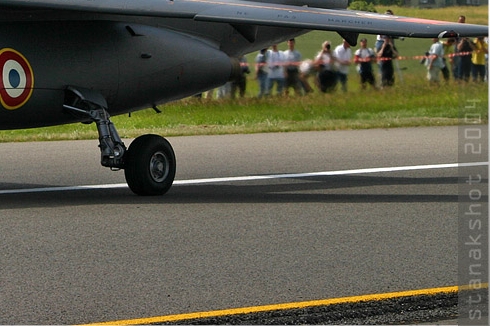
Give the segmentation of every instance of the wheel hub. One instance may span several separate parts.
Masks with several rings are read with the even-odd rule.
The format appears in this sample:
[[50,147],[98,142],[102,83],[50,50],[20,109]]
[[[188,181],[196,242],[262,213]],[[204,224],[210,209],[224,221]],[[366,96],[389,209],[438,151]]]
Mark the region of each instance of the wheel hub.
[[152,178],[155,182],[164,182],[169,173],[170,165],[168,159],[164,153],[162,152],[156,152],[152,157],[150,161],[150,174]]

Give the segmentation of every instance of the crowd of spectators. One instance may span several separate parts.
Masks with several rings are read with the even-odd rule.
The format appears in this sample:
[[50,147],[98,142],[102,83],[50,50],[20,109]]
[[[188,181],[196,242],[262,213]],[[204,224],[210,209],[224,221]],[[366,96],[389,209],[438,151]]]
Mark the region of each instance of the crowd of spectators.
[[[400,55],[395,44],[395,39],[388,35],[378,35],[373,48],[369,48],[367,38],[361,38],[357,49],[353,50],[345,38],[339,46],[333,47],[330,41],[323,42],[319,51],[313,59],[302,59],[302,55],[296,48],[296,42],[294,38],[287,41],[288,50],[280,51],[277,44],[271,45],[271,49],[265,48],[260,51],[255,58],[254,67],[255,77],[259,86],[258,97],[262,97],[274,95],[287,95],[292,87],[296,96],[314,92],[317,88],[320,92],[327,93],[335,92],[338,88],[343,92],[347,92],[347,83],[351,65],[355,66],[362,90],[369,86],[376,89],[393,86],[395,82],[395,72],[398,68],[398,59]],[[427,69],[427,80],[431,83],[439,83],[442,77],[446,82],[450,79],[465,82],[469,81],[482,82],[487,81],[488,75],[488,40],[482,36],[474,39],[464,38],[432,39],[432,43],[421,61]],[[218,97],[224,97],[228,93],[233,99],[239,90],[239,96],[244,96],[246,84],[246,75],[250,73],[245,57],[241,57],[242,71],[242,77],[223,86],[228,89],[221,89],[222,95],[218,90]],[[465,23],[465,16],[459,16],[458,23]],[[393,15],[389,9],[385,14]],[[376,66],[379,73],[375,74]]]

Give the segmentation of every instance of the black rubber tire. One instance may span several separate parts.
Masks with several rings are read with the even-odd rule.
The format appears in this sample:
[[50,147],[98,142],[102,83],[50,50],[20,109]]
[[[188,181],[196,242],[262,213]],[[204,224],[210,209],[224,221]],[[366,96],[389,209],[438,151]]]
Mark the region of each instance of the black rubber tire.
[[165,138],[157,135],[148,134],[136,138],[131,144],[125,155],[124,164],[125,176],[128,186],[135,194],[143,196],[153,196],[165,194],[171,187],[175,178],[176,168],[176,164],[175,155],[171,145]]

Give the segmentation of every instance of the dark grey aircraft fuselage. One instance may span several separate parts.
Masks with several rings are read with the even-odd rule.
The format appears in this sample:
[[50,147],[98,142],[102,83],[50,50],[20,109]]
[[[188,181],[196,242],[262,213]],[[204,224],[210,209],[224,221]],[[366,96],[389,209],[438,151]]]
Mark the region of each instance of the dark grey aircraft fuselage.
[[476,37],[488,35],[488,26],[454,23],[398,16],[346,10],[348,0],[60,0],[0,0],[0,130],[29,128],[77,122],[94,122],[98,132],[102,166],[123,171],[130,190],[139,195],[162,195],[171,188],[176,172],[176,159],[171,144],[160,135],[145,135],[138,137],[127,148],[109,117],[146,108],[202,92],[224,84],[239,75],[241,71],[239,56],[286,40],[312,30],[336,31],[353,47],[360,33],[415,37]]
[[9,100],[9,94],[2,95],[4,109],[0,110],[0,129],[11,129],[37,127],[81,121],[85,119],[62,109],[67,100],[66,87],[70,86],[98,90],[107,101],[109,114],[116,115],[178,99],[211,89],[227,82],[238,67],[238,62],[230,58],[267,46],[273,42],[281,42],[293,36],[303,34],[303,30],[268,27],[261,27],[256,40],[252,43],[229,24],[211,23],[202,23],[191,20],[171,18],[148,18],[144,20],[122,16],[99,16],[95,14],[73,14],[73,19],[58,20],[48,12],[34,13],[39,16],[39,21],[23,21],[23,13],[16,22],[0,22],[0,49],[13,52],[0,54],[0,67],[5,67],[5,60],[12,60],[19,67],[9,72],[4,68],[3,85],[7,90],[9,85],[19,88],[18,82],[26,82],[26,90],[32,85],[32,93]]

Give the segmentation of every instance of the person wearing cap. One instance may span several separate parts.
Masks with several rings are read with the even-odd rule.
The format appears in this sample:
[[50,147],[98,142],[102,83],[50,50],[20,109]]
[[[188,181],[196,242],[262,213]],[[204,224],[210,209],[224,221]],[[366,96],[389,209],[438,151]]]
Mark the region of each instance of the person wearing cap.
[[430,82],[434,82],[438,83],[440,79],[439,77],[441,69],[444,67],[444,63],[442,59],[443,59],[444,53],[443,47],[438,38],[432,38],[433,43],[428,51],[428,55],[425,63],[427,68],[428,73],[427,74],[427,78]]
[[362,90],[366,88],[366,83],[370,84],[373,87],[375,87],[375,79],[372,67],[372,63],[376,61],[375,51],[367,47],[367,39],[363,37],[360,41],[360,48],[355,52],[354,57],[354,61],[357,65],[357,68],[360,78]]
[[255,69],[256,79],[259,85],[259,90],[258,97],[260,98],[267,95],[268,90],[267,87],[267,79],[268,75],[267,62],[267,47],[260,50],[255,59]]
[[326,41],[322,43],[322,48],[320,52],[316,55],[314,62],[314,66],[317,71],[317,81],[320,91],[325,93],[330,92],[334,90],[337,82],[337,76],[334,69],[334,63],[335,59],[332,53],[331,49],[331,45],[330,41]]

